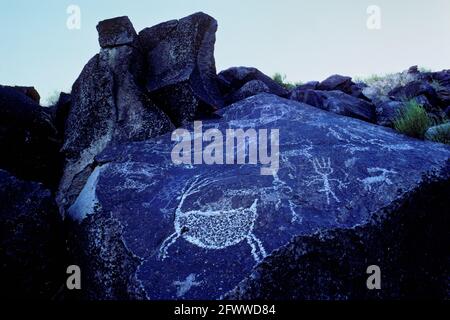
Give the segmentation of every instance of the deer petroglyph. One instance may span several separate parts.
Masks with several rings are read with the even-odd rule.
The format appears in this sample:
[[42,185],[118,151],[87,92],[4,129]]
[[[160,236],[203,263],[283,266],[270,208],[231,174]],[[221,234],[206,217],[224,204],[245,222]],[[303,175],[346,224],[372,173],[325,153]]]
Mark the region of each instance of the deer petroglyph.
[[197,176],[192,183],[186,187],[181,196],[181,199],[176,209],[174,224],[175,232],[165,239],[159,250],[158,257],[161,261],[169,257],[168,250],[180,237],[192,244],[201,248],[220,250],[238,244],[245,240],[250,246],[252,255],[256,262],[260,261],[266,256],[266,252],[260,240],[253,234],[254,224],[258,217],[257,210],[257,198],[249,208],[244,208],[217,210],[206,207],[197,210],[183,211],[182,207],[188,197],[197,193],[211,184],[210,180],[206,179],[202,181]]

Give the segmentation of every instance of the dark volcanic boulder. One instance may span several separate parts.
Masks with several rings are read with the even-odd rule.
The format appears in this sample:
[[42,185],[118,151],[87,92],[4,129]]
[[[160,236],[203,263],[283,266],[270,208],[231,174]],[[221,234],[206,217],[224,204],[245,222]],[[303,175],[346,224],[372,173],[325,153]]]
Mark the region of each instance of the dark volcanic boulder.
[[49,109],[41,107],[33,100],[16,88],[0,86],[0,146],[2,155],[0,158],[0,167],[23,179],[39,181],[44,183],[50,187],[55,188],[61,175],[62,159],[59,151],[61,143],[58,139],[58,134],[56,129],[53,124]]
[[392,100],[388,100],[390,101],[381,102],[376,105],[376,124],[388,127],[392,127],[395,120],[398,117],[400,109],[404,106],[403,102]]
[[212,113],[224,105],[218,88],[214,56],[215,34],[217,30],[217,21],[208,15],[200,12],[179,20],[174,20],[145,29],[139,33],[139,40],[146,52],[147,63],[146,78],[146,87],[155,101],[169,116],[176,125],[181,125],[195,119]]
[[311,89],[312,90],[316,90],[319,84],[319,82],[317,81],[312,81],[296,86],[294,90],[300,91],[303,90]]
[[269,88],[264,82],[257,80],[251,80],[243,85],[242,87],[232,94],[231,94],[229,98],[229,102],[233,103],[261,93],[270,93],[270,89]]
[[105,48],[119,46],[132,44],[135,40],[137,36],[136,32],[131,22],[128,17],[124,16],[105,20],[100,22],[97,26],[97,30],[99,35],[99,43],[102,48]]
[[2,285],[1,296],[9,299],[14,298],[51,299],[64,283],[65,279],[64,251],[65,242],[62,236],[62,225],[61,218],[51,192],[39,183],[20,180],[5,171],[0,170],[0,257],[1,263],[0,280]]
[[290,99],[305,103],[327,111],[342,115],[359,119],[370,122],[375,122],[375,106],[364,100],[352,96],[339,91],[304,90],[294,89],[291,93]]
[[233,67],[219,73],[218,76],[221,82],[222,93],[232,99],[227,99],[227,103],[237,102],[232,100],[233,94],[243,87],[248,82],[255,80],[259,81],[265,84],[269,89],[268,93],[274,94],[282,97],[286,97],[289,93],[285,88],[281,86],[271,78],[255,68],[245,67]]
[[339,75],[333,75],[318,84],[315,89],[319,90],[328,91],[334,91],[338,90],[355,97],[360,99],[369,100],[362,92],[363,88],[362,86],[353,82],[351,77]]
[[[65,126],[63,151],[66,157],[66,163],[63,177],[60,183],[59,192],[57,199],[62,210],[73,201],[81,189],[90,173],[94,157],[110,143],[117,143],[129,141],[143,140],[169,131],[174,127],[169,119],[147,96],[139,81],[144,63],[144,58],[138,49],[131,45],[118,46],[119,40],[127,38],[130,33],[129,27],[122,28],[125,19],[119,18],[107,21],[108,28],[112,30],[108,35],[117,41],[115,47],[102,48],[99,54],[93,57],[85,67],[72,88],[70,109]],[[113,33],[121,29],[124,33],[123,37]],[[99,22],[99,30],[104,31],[104,22]],[[115,20],[118,24],[117,28],[112,26]]]
[[[78,198],[68,211],[72,220],[77,264],[82,265],[86,279],[83,294],[90,298],[207,299],[220,298],[253,273],[252,269],[275,259],[280,251],[296,236],[305,236],[338,228],[350,231],[359,225],[368,224],[384,207],[386,216],[396,217],[399,213],[394,203],[409,203],[418,207],[417,199],[409,197],[410,193],[423,187],[427,178],[448,183],[448,175],[442,171],[449,166],[450,148],[443,145],[412,139],[385,128],[320,110],[308,105],[266,94],[248,98],[220,111],[221,120],[203,122],[203,130],[216,128],[225,135],[226,129],[271,129],[279,129],[279,170],[261,171],[265,166],[258,164],[233,165],[175,164],[170,160],[174,145],[169,135],[142,142],[110,146],[97,159],[98,164]],[[281,278],[278,282],[285,284],[299,272],[290,273],[290,263],[271,264],[271,271]],[[419,217],[410,216],[409,233],[424,228]],[[385,293],[395,298],[403,280],[400,276]],[[226,155],[233,155],[247,145],[239,142],[233,149],[223,150]],[[355,264],[367,266],[375,263],[355,254]],[[178,132],[188,141],[202,139],[200,135]],[[318,280],[329,278],[313,267],[310,271]],[[443,188],[436,196],[436,203],[448,198]],[[425,263],[428,258],[426,250],[413,261]],[[250,141],[255,142],[257,133],[264,138],[263,130],[250,135]],[[344,243],[349,250],[359,242],[350,240]],[[323,257],[333,247],[327,247],[319,252]],[[438,226],[436,240],[440,239],[442,226]],[[411,247],[416,244],[414,239],[405,238]],[[434,214],[446,215],[446,211],[441,209]],[[301,247],[297,247],[296,256],[302,255]],[[187,153],[192,156],[194,149]]]
[[426,97],[431,105],[437,107],[440,103],[439,99],[437,96],[436,90],[426,81],[416,80],[418,81],[413,81],[408,83],[404,86],[402,86],[395,88],[389,92],[389,96],[396,98],[398,100],[407,100],[422,96]]

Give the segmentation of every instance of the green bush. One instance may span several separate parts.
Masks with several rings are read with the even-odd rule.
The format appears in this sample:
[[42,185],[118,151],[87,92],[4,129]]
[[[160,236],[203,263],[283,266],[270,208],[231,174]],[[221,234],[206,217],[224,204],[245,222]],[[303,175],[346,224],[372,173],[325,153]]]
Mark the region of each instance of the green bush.
[[300,82],[295,83],[287,82],[286,79],[286,75],[284,75],[280,73],[276,72],[272,77],[273,80],[281,86],[289,90],[290,90],[303,83]]
[[423,139],[426,131],[433,123],[425,110],[422,105],[418,104],[416,100],[410,100],[405,103],[404,107],[400,109],[397,117],[394,122],[394,128],[398,131],[412,137]]

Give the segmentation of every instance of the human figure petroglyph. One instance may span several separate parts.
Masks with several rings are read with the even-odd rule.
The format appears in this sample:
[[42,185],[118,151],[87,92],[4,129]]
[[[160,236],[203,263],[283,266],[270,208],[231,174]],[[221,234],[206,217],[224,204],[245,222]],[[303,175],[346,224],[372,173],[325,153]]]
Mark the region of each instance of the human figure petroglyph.
[[338,204],[340,201],[334,192],[332,188],[332,182],[337,183],[339,189],[346,188],[346,184],[339,179],[331,178],[329,177],[334,173],[334,169],[331,166],[331,158],[322,158],[321,162],[318,158],[314,158],[312,161],[313,166],[317,176],[314,176],[312,180],[307,183],[307,186],[310,186],[314,184],[321,183],[323,186],[323,188],[318,190],[320,192],[326,194],[327,204],[330,204],[330,195]]
[[256,198],[250,208],[243,208],[223,210],[214,210],[211,208],[205,207],[201,209],[184,212],[182,208],[185,201],[188,197],[199,192],[210,185],[213,181],[206,179],[202,180],[197,176],[191,184],[186,187],[181,196],[181,199],[176,209],[174,222],[175,232],[164,240],[159,250],[158,259],[163,260],[168,257],[168,249],[181,237],[190,243],[199,247],[207,249],[223,249],[246,240],[250,247],[252,255],[256,262],[260,262],[267,254],[261,242],[253,233],[254,225],[258,217],[257,210],[257,200]]
[[375,184],[382,184],[384,183],[388,185],[392,185],[393,184],[391,180],[389,179],[388,175],[391,174],[397,174],[397,172],[393,170],[384,169],[384,168],[375,167],[373,168],[369,168],[367,169],[368,173],[372,174],[376,174],[378,175],[371,176],[364,179],[357,179],[364,184],[364,187],[366,191],[371,191],[372,189],[372,185]]

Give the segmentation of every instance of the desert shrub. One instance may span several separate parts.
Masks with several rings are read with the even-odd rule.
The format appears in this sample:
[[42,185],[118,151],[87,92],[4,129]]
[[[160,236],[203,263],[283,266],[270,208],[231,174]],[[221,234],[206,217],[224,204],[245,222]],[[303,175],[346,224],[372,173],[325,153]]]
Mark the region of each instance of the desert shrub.
[[397,118],[394,121],[394,128],[398,131],[412,137],[423,139],[426,131],[433,123],[425,110],[422,105],[418,104],[416,100],[412,100],[406,101],[404,107],[399,110]]
[[293,83],[291,82],[287,82],[286,79],[286,75],[276,72],[272,77],[273,80],[281,86],[289,90],[290,90],[303,83],[300,82]]

